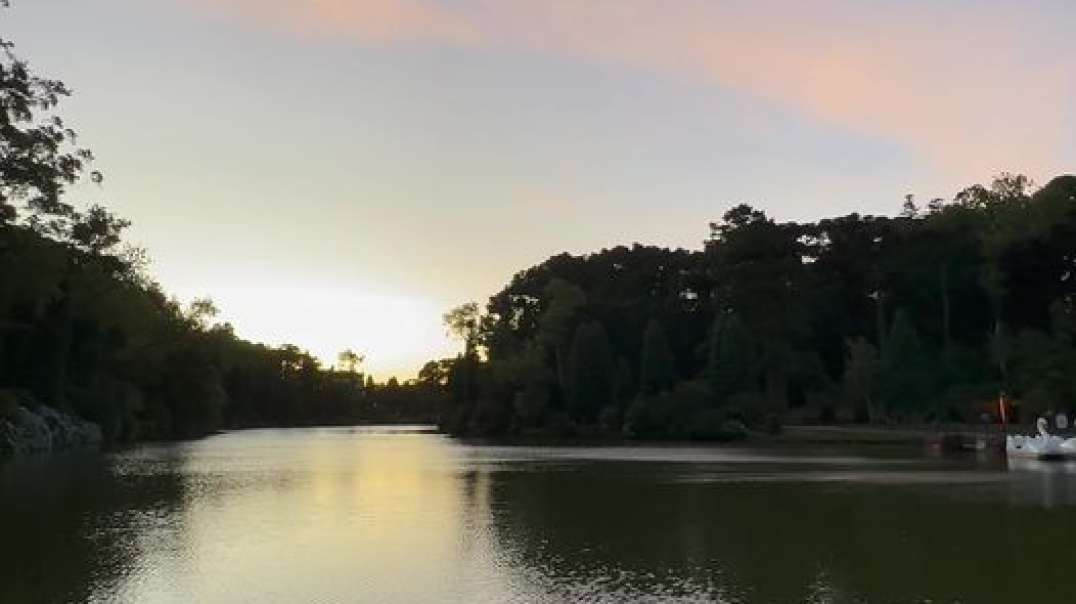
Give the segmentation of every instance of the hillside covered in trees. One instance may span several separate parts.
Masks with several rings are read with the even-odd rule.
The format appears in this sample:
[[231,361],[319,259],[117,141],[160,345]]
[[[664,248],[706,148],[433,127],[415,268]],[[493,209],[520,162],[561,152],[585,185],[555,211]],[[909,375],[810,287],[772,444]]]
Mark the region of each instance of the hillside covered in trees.
[[713,223],[702,251],[673,250],[637,245],[581,256],[561,254],[518,274],[484,306],[464,305],[445,316],[446,324],[467,343],[464,355],[426,365],[424,379],[444,385],[452,401],[444,426],[452,432],[470,434],[603,433],[645,438],[733,439],[749,427],[775,429],[781,421],[974,422],[995,411],[999,394],[1006,391],[1022,415],[1072,407],[1076,394],[1076,176],[1060,176],[1036,190],[1025,177],[1005,174],[988,185],[969,186],[948,203],[936,198],[920,209],[909,195],[899,217],[849,215],[806,224],[778,222],[746,204],[734,207]]

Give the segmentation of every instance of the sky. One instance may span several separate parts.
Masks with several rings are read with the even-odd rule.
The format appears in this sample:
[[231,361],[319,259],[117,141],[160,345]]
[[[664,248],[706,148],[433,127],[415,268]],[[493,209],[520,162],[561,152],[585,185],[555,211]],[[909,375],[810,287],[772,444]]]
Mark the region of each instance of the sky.
[[149,250],[152,274],[182,301],[209,295],[242,337],[271,344],[294,343],[331,362],[344,347],[365,353],[367,370],[379,378],[413,376],[424,360],[454,355],[459,349],[440,324],[443,311],[470,300],[484,302],[517,272],[560,252],[583,253],[635,242],[697,249],[707,234],[707,223],[744,201],[781,220],[808,220],[851,212],[893,214],[909,192],[922,199],[945,197],[1003,171],[1026,173],[1039,183],[1076,167],[1076,5],[1068,0],[993,1],[837,0],[589,0],[14,0],[0,15],[0,31],[41,74],[62,79],[76,92],[61,111],[95,154],[106,183],[73,191],[78,201],[100,202],[133,222],[127,238]]

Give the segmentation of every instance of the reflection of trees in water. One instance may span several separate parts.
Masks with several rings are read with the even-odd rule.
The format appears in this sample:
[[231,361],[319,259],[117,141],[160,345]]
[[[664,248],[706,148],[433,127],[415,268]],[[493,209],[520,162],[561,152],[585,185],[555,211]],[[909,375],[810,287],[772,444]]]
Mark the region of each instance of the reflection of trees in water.
[[[424,467],[438,448],[414,450],[377,445],[361,455],[313,457],[309,467],[322,469],[331,498],[362,495],[342,507],[378,511],[377,536],[368,531],[332,538],[346,515],[328,519],[316,552],[337,551],[311,565],[289,561],[289,582],[316,581],[329,564],[343,560],[359,572],[378,572],[366,594],[399,593],[398,577],[437,578],[407,593],[454,596],[458,601],[603,601],[700,599],[739,602],[890,602],[923,601],[1007,602],[1030,597],[1068,601],[1073,498],[1063,494],[1075,484],[1066,475],[1028,473],[998,486],[951,486],[953,496],[937,493],[938,487],[849,484],[675,482],[696,472],[668,464],[610,462],[568,465],[469,463],[440,483],[411,470]],[[157,592],[137,585],[149,575],[149,581],[170,581],[184,568],[159,564],[162,556],[181,566],[191,561],[174,553],[229,541],[221,526],[243,535],[243,496],[255,503],[304,488],[302,502],[317,482],[296,484],[291,463],[243,466],[242,472],[216,473],[212,454],[191,466],[198,453],[174,446],[141,449],[120,455],[24,460],[0,468],[1,602],[114,601]],[[386,525],[387,513],[400,505],[391,495],[406,487],[431,505],[408,507],[399,526]],[[1046,494],[1042,481],[1050,480],[1052,509],[1033,499],[1007,501],[1008,488]],[[196,520],[198,504],[205,510],[230,510]],[[366,460],[361,472],[351,474],[352,457]],[[419,522],[438,509],[437,522]],[[407,545],[394,555],[388,546]],[[387,579],[386,569],[403,569]]]
[[600,476],[589,470],[578,472],[540,471],[504,474],[494,487],[501,514],[495,527],[502,542],[526,568],[521,571],[525,578],[553,596],[593,599],[655,597],[673,599],[679,598],[735,596],[734,583],[727,579],[723,563],[716,562],[699,520],[698,502],[689,497],[673,497],[664,485],[632,479],[629,467],[602,467]]
[[578,471],[505,474],[493,485],[501,514],[495,526],[500,541],[551,591],[576,595],[590,592],[659,597],[702,596],[731,601],[797,602],[902,601],[947,601],[1006,602],[1029,597],[1061,597],[1063,586],[1072,584],[1069,566],[1072,533],[1076,522],[1067,511],[949,499],[903,487],[827,486],[796,484],[682,484],[638,479],[638,467],[602,467]]
[[63,602],[84,601],[111,591],[120,584],[140,552],[133,538],[140,519],[154,521],[173,517],[182,490],[175,472],[120,474],[110,457],[75,452],[70,455],[18,460],[0,468],[0,533],[3,537],[2,553],[4,581],[0,581],[0,602]]

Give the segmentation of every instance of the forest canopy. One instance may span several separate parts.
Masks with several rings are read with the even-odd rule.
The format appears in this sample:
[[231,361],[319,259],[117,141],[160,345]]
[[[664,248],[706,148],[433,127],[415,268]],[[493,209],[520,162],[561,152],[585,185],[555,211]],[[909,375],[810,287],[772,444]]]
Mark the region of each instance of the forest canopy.
[[773,429],[783,421],[976,422],[995,412],[998,395],[1005,391],[1025,414],[1069,408],[1076,399],[1076,279],[1076,176],[1060,176],[1038,189],[1023,175],[1002,174],[987,185],[970,185],[949,201],[934,199],[921,207],[908,195],[899,216],[846,215],[811,223],[779,222],[749,205],[737,205],[711,225],[702,250],[667,249],[633,244],[580,256],[561,254],[519,273],[479,311],[475,305],[464,309],[475,329],[466,334],[467,352],[456,359],[442,361],[452,402],[445,425],[454,432],[484,434],[541,432],[572,433],[610,432],[645,438],[733,438],[751,427]]

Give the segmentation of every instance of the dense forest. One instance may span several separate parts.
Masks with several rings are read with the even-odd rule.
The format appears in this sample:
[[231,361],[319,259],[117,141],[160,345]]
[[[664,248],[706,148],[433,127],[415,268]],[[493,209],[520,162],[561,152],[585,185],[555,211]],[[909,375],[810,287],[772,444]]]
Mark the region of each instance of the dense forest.
[[99,205],[80,207],[69,201],[71,187],[84,180],[92,184],[79,190],[94,193],[103,176],[92,170],[93,153],[78,145],[76,134],[55,111],[70,92],[62,82],[35,75],[7,41],[0,40],[0,419],[14,416],[19,406],[32,410],[42,403],[96,422],[109,442],[199,435],[222,427],[416,419],[434,420],[439,393],[393,380],[379,386],[361,372],[362,357],[351,351],[343,352],[335,368],[323,368],[316,358],[294,346],[269,347],[239,339],[228,324],[212,322],[217,310],[208,299],[182,306],[146,274],[146,253],[123,243],[121,234],[130,224]]
[[210,300],[198,300],[185,307],[169,297],[140,270],[139,255],[102,241],[97,233],[84,240],[79,233],[115,232],[121,224],[96,207],[87,216],[73,211],[61,221],[51,217],[48,236],[32,225],[0,223],[0,416],[18,404],[31,409],[42,403],[74,413],[99,424],[108,440],[193,436],[224,427],[293,425],[370,421],[435,420],[439,394],[411,383],[399,385],[395,379],[379,385],[362,373],[360,355],[345,350],[335,367],[325,368],[310,354],[292,345],[270,347],[239,339],[227,323],[211,323],[215,310]]
[[[227,323],[210,323],[215,311],[210,301],[197,301],[185,307],[165,295],[159,286],[139,272],[137,262],[107,247],[96,249],[73,238],[46,237],[30,226],[0,224],[0,416],[18,404],[31,409],[41,403],[72,412],[99,424],[108,440],[125,440],[199,435],[221,427],[293,425],[366,421],[434,420],[439,394],[414,384],[399,384],[394,379],[379,385],[361,372],[361,356],[345,351],[334,368],[323,368],[316,358],[294,346],[269,347],[239,339]],[[71,216],[71,230],[85,224],[87,217]]]
[[848,215],[805,224],[776,221],[746,204],[728,210],[698,251],[636,245],[580,256],[561,254],[519,273],[484,306],[466,304],[445,315],[446,326],[464,342],[459,357],[428,362],[414,381],[377,385],[361,371],[362,356],[346,350],[330,368],[295,346],[271,347],[239,339],[228,324],[216,323],[210,300],[181,305],[147,275],[145,252],[122,242],[128,223],[99,205],[71,203],[71,189],[94,192],[103,177],[92,169],[93,157],[56,112],[70,92],[62,82],[37,75],[0,39],[0,419],[17,408],[50,405],[99,423],[108,441],[190,436],[223,427],[369,421],[435,420],[454,434],[616,435],[637,438],[729,439],[791,421],[898,422],[974,422],[995,411],[999,393],[1008,393],[1018,415],[1067,408],[1076,397],[1076,176],[1060,176],[1038,189],[1023,176],[1003,174],[988,185],[969,186],[947,202],[936,198],[920,208],[910,195],[897,217]]
[[936,198],[920,208],[909,195],[898,217],[849,215],[806,224],[778,222],[748,205],[735,206],[713,225],[700,252],[633,245],[581,256],[561,254],[518,274],[484,306],[466,304],[445,316],[446,323],[467,345],[459,358],[428,363],[423,375],[444,385],[451,401],[444,424],[452,432],[469,434],[610,433],[642,438],[736,439],[750,429],[776,430],[783,421],[835,421],[889,423],[977,422],[996,418],[998,396],[1005,392],[1017,416],[1069,408],[1076,399],[1076,176],[1060,176],[1037,190],[1024,176],[1003,174],[988,185],[969,186],[948,202]]

